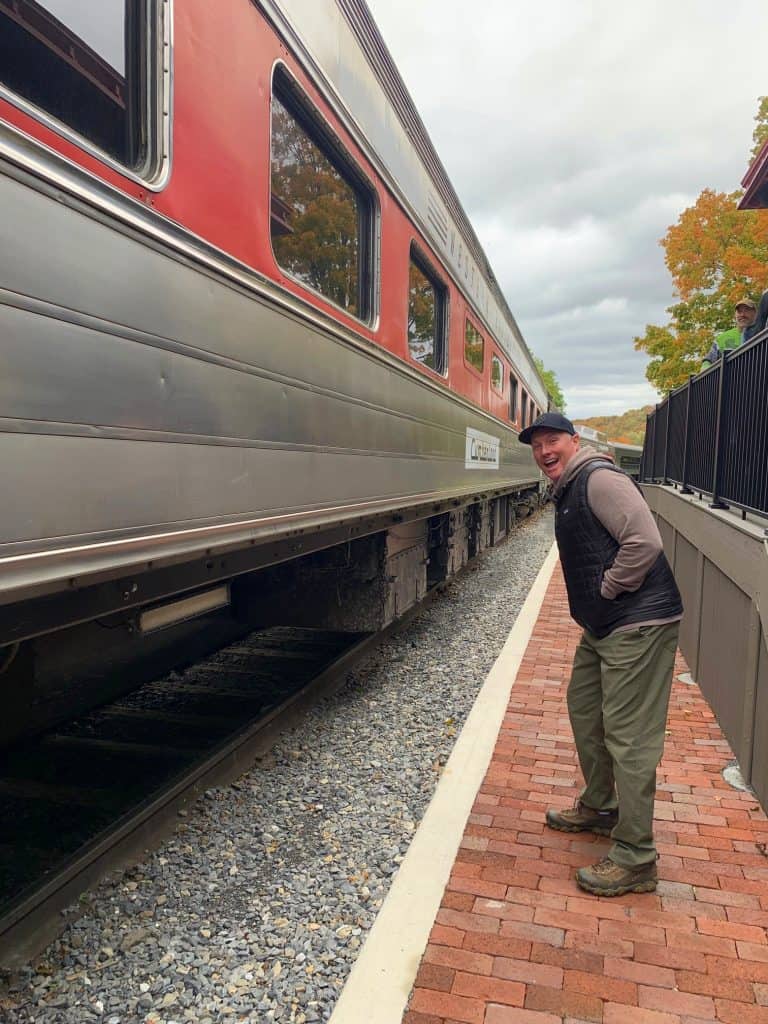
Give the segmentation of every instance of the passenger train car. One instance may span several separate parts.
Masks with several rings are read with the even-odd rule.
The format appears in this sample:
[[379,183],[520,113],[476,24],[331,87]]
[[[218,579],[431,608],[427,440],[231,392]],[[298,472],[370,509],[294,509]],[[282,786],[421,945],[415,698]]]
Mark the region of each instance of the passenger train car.
[[363,0],[0,0],[0,398],[3,513],[0,523],[0,666],[23,705],[37,684],[34,653],[44,638],[85,623],[116,624],[138,644],[156,628],[232,602],[237,583],[258,569],[376,535],[383,567],[400,557],[400,595],[385,599],[389,619],[420,595],[406,574],[428,577],[438,535],[463,537],[459,560],[505,529],[516,503],[535,500],[540,481],[518,431],[549,405],[547,392],[475,234]]
[[601,453],[606,455],[621,469],[636,480],[639,478],[642,452],[642,446],[614,440],[609,440],[608,435],[584,424],[576,423],[574,425],[583,445],[594,448]]

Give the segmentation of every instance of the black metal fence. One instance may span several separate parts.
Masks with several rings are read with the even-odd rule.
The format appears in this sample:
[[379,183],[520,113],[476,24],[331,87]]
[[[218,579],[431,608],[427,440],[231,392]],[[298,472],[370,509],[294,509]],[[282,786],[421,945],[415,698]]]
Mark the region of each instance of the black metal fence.
[[686,384],[674,391],[648,416],[640,475],[640,481],[680,484],[683,493],[710,494],[713,507],[723,508],[732,506],[768,517],[768,333],[767,329],[743,346],[724,353],[715,365],[688,380]]

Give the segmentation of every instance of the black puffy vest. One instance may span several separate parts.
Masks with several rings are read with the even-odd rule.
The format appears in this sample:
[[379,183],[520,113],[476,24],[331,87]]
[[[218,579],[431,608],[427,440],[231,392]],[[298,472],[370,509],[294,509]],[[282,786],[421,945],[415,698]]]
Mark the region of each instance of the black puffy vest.
[[594,470],[622,472],[604,460],[585,465],[557,498],[555,524],[555,532],[567,588],[571,616],[581,626],[600,640],[620,626],[671,618],[682,614],[682,603],[679,591],[665,554],[661,553],[637,591],[623,593],[611,600],[602,597],[600,591],[603,575],[611,567],[620,546],[593,513],[587,501],[587,487],[589,478]]

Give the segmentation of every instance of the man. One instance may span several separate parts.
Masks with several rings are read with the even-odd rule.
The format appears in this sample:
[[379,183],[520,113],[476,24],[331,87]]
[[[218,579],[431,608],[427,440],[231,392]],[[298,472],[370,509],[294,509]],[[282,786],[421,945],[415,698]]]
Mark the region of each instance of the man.
[[736,325],[740,332],[741,336],[741,344],[746,343],[752,336],[758,332],[757,318],[758,310],[757,304],[751,299],[747,297],[738,302],[735,307],[735,317]]
[[702,371],[719,360],[722,351],[736,348],[740,345],[746,343],[751,337],[762,329],[758,321],[758,307],[751,298],[746,297],[738,302],[735,307],[735,318],[736,326],[717,335],[710,349],[702,362]]
[[577,884],[588,892],[606,896],[655,891],[657,875],[652,826],[657,767],[663,751],[667,713],[682,604],[654,519],[637,486],[604,455],[581,446],[570,419],[549,411],[520,434],[521,443],[530,444],[535,462],[552,483],[552,496],[556,506],[555,530],[572,616],[584,630],[574,658],[567,698],[569,714],[585,785],[573,809],[547,811],[546,822],[550,828],[570,832],[590,831],[613,838],[607,858],[576,873]]

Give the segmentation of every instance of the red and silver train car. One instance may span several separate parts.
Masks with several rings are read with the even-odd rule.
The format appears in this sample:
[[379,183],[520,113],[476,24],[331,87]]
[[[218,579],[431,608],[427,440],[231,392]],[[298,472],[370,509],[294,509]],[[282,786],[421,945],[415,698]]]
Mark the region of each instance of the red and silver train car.
[[257,569],[362,537],[379,536],[384,560],[401,557],[401,593],[388,614],[396,614],[424,589],[403,577],[425,572],[438,516],[471,554],[473,530],[503,532],[512,502],[538,493],[538,475],[517,434],[548,402],[546,391],[492,271],[363,0],[0,0],[0,398],[3,504],[0,526],[0,669],[23,705],[40,686],[43,640],[89,622],[118,627],[135,641],[158,625],[231,601],[234,583]]

